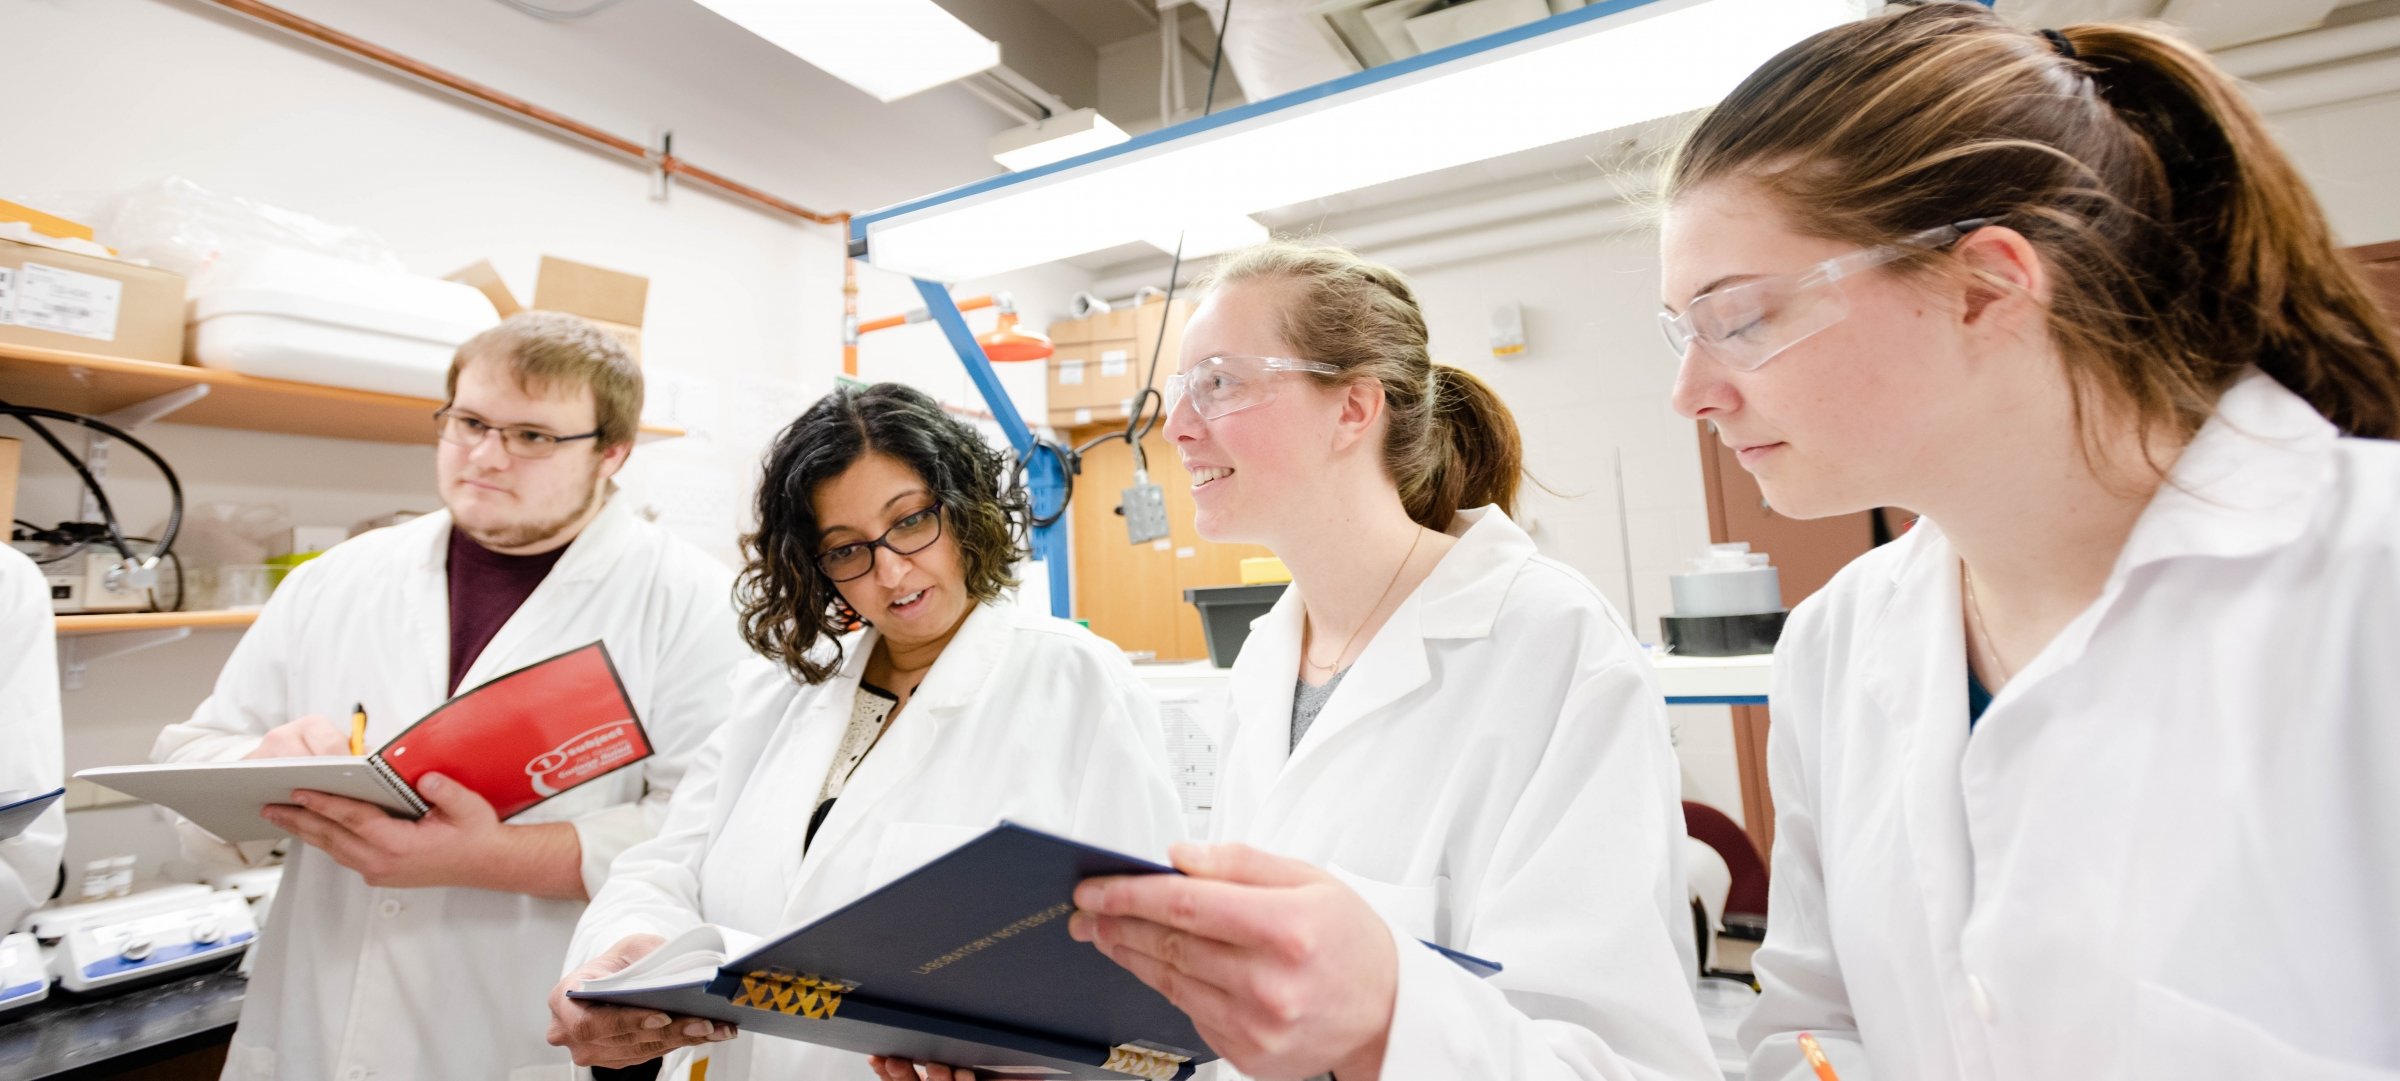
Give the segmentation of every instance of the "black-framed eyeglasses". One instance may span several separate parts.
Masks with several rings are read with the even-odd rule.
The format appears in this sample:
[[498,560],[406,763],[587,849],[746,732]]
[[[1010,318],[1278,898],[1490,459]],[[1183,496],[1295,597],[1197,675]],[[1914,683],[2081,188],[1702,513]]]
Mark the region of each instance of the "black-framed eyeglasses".
[[465,447],[479,446],[490,432],[500,432],[503,449],[512,457],[528,459],[544,458],[555,454],[562,444],[598,438],[600,430],[574,435],[560,435],[530,428],[494,426],[480,419],[445,408],[433,413],[438,437],[448,443]]
[[880,536],[872,540],[845,544],[817,554],[817,564],[830,580],[837,583],[853,580],[870,572],[874,564],[874,550],[880,547],[900,556],[912,555],[930,546],[942,536],[942,504],[935,502],[898,520]]

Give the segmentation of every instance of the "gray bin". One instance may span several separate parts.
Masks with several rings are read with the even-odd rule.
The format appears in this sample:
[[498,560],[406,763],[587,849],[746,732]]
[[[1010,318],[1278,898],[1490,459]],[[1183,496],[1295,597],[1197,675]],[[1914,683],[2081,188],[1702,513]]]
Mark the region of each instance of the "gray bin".
[[1211,662],[1218,668],[1231,668],[1250,631],[1250,623],[1268,612],[1288,587],[1288,583],[1190,588],[1183,592],[1184,599],[1198,609],[1202,619]]

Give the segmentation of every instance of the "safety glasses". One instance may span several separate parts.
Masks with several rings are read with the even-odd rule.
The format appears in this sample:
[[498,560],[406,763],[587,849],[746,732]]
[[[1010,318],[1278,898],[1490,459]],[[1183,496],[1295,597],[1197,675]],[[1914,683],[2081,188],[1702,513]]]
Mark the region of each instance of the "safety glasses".
[[1790,273],[1754,279],[1698,296],[1681,314],[1662,312],[1659,316],[1662,331],[1679,361],[1688,359],[1694,346],[1704,346],[1726,366],[1742,371],[1755,370],[1780,353],[1842,321],[1852,310],[1840,280],[1919,252],[1944,248],[1990,223],[1990,219],[1969,219],[1913,234],[1895,243],[1863,249]]
[[1341,374],[1341,368],[1321,362],[1262,356],[1209,356],[1183,371],[1170,375],[1164,384],[1165,412],[1171,415],[1186,398],[1202,420],[1212,420],[1273,401],[1282,382],[1271,377],[1280,373],[1309,372],[1324,374]]

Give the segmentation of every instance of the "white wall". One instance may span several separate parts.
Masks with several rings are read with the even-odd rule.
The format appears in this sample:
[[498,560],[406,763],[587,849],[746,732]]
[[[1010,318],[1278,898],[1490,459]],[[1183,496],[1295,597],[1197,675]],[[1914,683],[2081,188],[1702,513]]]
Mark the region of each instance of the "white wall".
[[[10,52],[12,84],[41,89],[12,113],[8,152],[0,155],[0,197],[63,207],[170,176],[380,233],[412,271],[436,275],[491,256],[527,295],[535,256],[546,252],[651,278],[645,348],[653,419],[690,428],[689,438],[641,446],[624,476],[627,491],[683,534],[730,561],[764,440],[830,385],[839,365],[842,245],[835,230],[765,213],[685,185],[654,202],[641,169],[198,4],[173,0],[0,0],[0,41],[42,45]],[[672,128],[678,154],[819,211],[868,210],[994,173],[984,140],[1013,122],[960,90],[944,87],[885,107],[687,3],[633,0],[583,23],[543,23],[486,0],[287,0],[286,8],[635,140]],[[346,524],[391,508],[434,508],[430,449],[163,425],[140,433],[177,466],[191,502],[276,502],[302,524]],[[68,768],[143,759],[159,725],[190,715],[239,634],[202,630],[186,641],[89,665],[87,687],[66,694]],[[983,405],[931,327],[874,334],[863,347],[862,377],[905,379],[964,407]],[[118,851],[161,854],[140,810],[76,812],[70,862]],[[20,517],[48,522],[74,517],[78,495],[72,475],[30,439]],[[1062,313],[1083,276],[1058,269],[959,287],[960,295],[1010,287],[1036,329]],[[114,455],[112,494],[130,525],[147,530],[165,513],[164,489],[131,453]],[[907,280],[864,269],[860,310],[866,319],[918,306]],[[1042,414],[1041,374],[1022,364],[1001,374],[1024,413]]]
[[2273,116],[2268,119],[2277,136],[2315,190],[2331,222],[2338,244],[2354,246],[2400,239],[2400,138],[2400,94],[2385,95]]

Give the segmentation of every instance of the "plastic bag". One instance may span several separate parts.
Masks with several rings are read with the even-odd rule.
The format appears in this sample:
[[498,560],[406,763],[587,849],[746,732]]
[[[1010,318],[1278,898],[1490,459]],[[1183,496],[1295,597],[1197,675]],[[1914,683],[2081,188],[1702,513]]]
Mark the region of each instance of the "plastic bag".
[[121,256],[185,275],[200,289],[207,278],[267,247],[292,247],[402,273],[406,269],[388,244],[369,229],[333,224],[302,213],[235,196],[216,193],[178,176],[121,192],[106,203],[94,224],[102,241],[118,249]]

